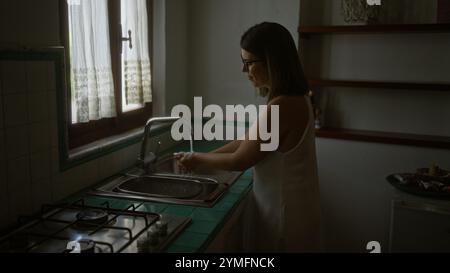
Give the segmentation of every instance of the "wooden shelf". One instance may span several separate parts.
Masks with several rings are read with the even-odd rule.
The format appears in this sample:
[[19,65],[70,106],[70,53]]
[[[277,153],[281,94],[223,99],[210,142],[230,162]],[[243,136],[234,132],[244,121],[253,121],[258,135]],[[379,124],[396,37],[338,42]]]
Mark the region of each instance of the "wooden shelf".
[[399,24],[395,25],[361,25],[353,26],[355,25],[324,26],[302,26],[297,29],[301,37],[317,34],[329,34],[333,33],[340,34],[362,34],[385,33],[429,33],[450,32],[450,24]]
[[[325,127],[316,130],[316,136],[322,138],[337,139],[396,145],[402,145],[442,149],[450,149],[450,136],[438,136],[376,131],[348,129],[344,128],[338,128]],[[322,26],[300,26],[298,30],[300,38],[307,38],[312,35],[329,34],[375,34],[416,33],[428,34],[429,33],[450,33],[450,24],[403,24],[401,25],[358,25]],[[438,91],[450,92],[450,83],[430,83],[367,81],[337,80],[310,78],[307,80],[311,86],[322,87],[329,87],[333,86],[338,87],[366,88],[381,89],[387,89],[398,90],[396,89],[411,90]]]
[[402,145],[433,148],[450,149],[450,137],[441,136],[421,135],[389,132],[371,131],[335,128],[323,128],[319,129],[316,129],[316,136],[320,138],[326,138],[348,140],[367,142],[383,143],[388,144]]
[[434,84],[436,83],[423,83],[401,82],[382,82],[360,81],[332,80],[314,79],[308,79],[310,86],[323,87],[329,87],[333,86],[338,87],[366,88],[385,89],[394,89],[417,90],[422,90],[439,91],[450,92],[450,83]]

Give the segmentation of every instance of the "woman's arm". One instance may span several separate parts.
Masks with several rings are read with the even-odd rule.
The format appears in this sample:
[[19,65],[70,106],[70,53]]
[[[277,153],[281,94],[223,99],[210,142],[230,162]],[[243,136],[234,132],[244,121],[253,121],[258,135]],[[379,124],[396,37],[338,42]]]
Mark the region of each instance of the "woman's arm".
[[[261,140],[249,140],[249,131],[246,134],[245,140],[236,140],[210,153],[185,153],[183,152],[175,154],[175,158],[181,163],[181,167],[187,170],[195,170],[196,168],[207,169],[218,169],[230,171],[242,171],[247,169],[256,164],[265,154],[260,148]],[[250,130],[257,130],[256,121]]]
[[253,166],[264,157],[267,152],[262,152],[260,149],[260,141],[256,140],[243,140],[235,152],[227,153],[179,153],[174,156],[179,159],[182,166],[189,170],[195,169],[199,167],[202,169],[218,169],[230,171],[243,171]]
[[241,143],[241,140],[235,140],[211,152],[214,153],[232,153],[236,151],[239,147]]
[[[196,168],[207,169],[218,169],[230,171],[243,171],[253,166],[266,155],[267,152],[262,152],[260,148],[261,141],[255,140],[248,140],[248,136],[245,140],[239,141],[226,147],[227,145],[217,150],[222,150],[222,152],[217,152],[216,151],[208,153],[180,153],[175,155],[182,165],[184,167],[188,170],[195,170]],[[224,152],[226,149],[237,149],[233,152]]]
[[[262,150],[260,145],[268,141],[262,141],[259,136],[258,127],[258,122],[255,122],[247,132],[245,136],[245,140],[234,141],[216,150],[212,153],[180,153],[176,155],[176,157],[184,168],[193,170],[197,167],[211,169],[218,169],[232,171],[243,171],[255,165],[266,156],[268,152]],[[262,119],[270,120],[271,115],[270,110],[271,105],[269,103],[268,111],[261,116]],[[249,135],[257,136],[256,140],[250,140]]]

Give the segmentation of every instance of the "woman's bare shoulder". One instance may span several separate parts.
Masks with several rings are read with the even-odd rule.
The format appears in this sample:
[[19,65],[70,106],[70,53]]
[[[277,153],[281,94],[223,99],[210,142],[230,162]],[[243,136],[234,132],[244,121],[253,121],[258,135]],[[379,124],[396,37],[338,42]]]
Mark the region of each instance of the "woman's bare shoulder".
[[289,109],[293,110],[297,110],[307,109],[306,106],[307,108],[306,100],[304,96],[288,96],[282,95],[284,96],[278,96],[272,99],[268,104],[269,106],[276,105],[280,105],[280,107],[284,110],[289,110]]
[[287,96],[282,95],[278,96],[270,100],[268,103],[269,106],[274,105],[276,105],[285,104],[287,101],[288,96]]

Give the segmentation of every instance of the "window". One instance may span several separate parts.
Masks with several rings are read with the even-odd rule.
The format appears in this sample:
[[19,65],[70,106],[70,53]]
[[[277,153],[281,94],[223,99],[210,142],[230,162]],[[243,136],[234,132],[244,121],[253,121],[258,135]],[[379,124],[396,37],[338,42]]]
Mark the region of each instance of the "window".
[[70,122],[68,132],[69,150],[109,136],[124,132],[131,129],[143,126],[152,113],[151,49],[152,43],[152,1],[148,0],[61,0],[62,28],[66,55],[68,85],[70,90],[68,106],[70,110],[67,117]]

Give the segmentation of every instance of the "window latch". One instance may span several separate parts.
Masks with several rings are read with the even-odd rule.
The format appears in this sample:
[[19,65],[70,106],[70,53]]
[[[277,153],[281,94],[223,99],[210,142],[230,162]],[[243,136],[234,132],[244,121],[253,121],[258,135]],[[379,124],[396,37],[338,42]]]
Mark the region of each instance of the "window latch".
[[128,30],[128,37],[121,37],[122,35],[122,25],[119,25],[120,37],[120,52],[122,52],[122,43],[124,42],[128,42],[130,51],[133,47],[132,42],[132,31],[130,30]]
[[128,37],[123,37],[121,38],[122,42],[127,42],[128,40],[129,46],[130,51],[133,48],[132,43],[132,36],[131,38],[132,31],[130,30],[128,30]]

